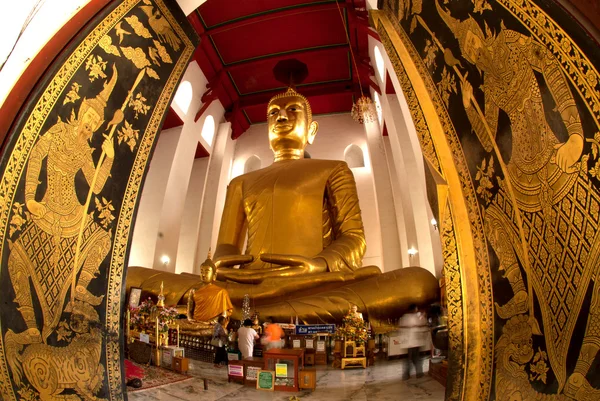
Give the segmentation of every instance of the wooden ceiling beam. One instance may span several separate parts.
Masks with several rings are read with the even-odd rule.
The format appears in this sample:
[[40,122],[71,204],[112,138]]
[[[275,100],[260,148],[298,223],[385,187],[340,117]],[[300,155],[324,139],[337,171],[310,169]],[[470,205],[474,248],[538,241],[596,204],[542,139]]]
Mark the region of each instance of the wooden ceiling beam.
[[348,44],[344,43],[315,49],[300,49],[284,53],[285,54],[272,54],[249,60],[246,60],[229,64],[225,68],[226,71],[233,71],[247,68],[253,64],[258,62],[269,61],[276,61],[285,60],[291,58],[297,58],[300,56],[308,56],[321,54],[329,52],[329,51],[344,48],[348,48]]
[[[337,8],[336,4],[327,3],[325,4],[316,4],[291,8],[280,11],[274,10],[268,13],[255,16],[248,16],[247,18],[237,19],[232,22],[225,22],[214,28],[205,29],[202,25],[200,31],[197,26],[196,28],[201,37],[213,35],[242,27],[242,26],[264,22],[270,20],[299,14],[300,11],[304,13],[313,12],[319,12],[326,11]],[[347,7],[347,3],[339,3],[340,8],[344,8]]]
[[[325,83],[303,86],[296,88],[297,91],[306,97],[334,94],[345,92],[352,92],[356,89],[354,83],[348,80],[348,81]],[[281,92],[281,89],[280,89],[270,91],[257,94],[242,96],[240,100],[240,108],[265,104],[276,94]]]

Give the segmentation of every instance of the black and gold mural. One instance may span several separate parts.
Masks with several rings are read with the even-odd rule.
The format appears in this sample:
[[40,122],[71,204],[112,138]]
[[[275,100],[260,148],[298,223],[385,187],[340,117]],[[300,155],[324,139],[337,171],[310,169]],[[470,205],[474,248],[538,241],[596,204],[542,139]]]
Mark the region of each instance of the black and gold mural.
[[447,389],[447,399],[516,400],[560,399],[600,400],[600,283],[597,277],[600,265],[600,245],[598,230],[600,215],[600,48],[556,3],[546,0],[387,0],[382,11],[373,13],[373,20],[403,89],[426,158],[448,182],[447,202],[439,201],[450,327],[451,369]]
[[0,261],[0,397],[4,400],[78,400],[119,400],[125,398],[121,351],[123,346],[122,327],[123,292],[129,239],[142,182],[162,121],[178,83],[195,49],[197,38],[176,3],[160,0],[126,1],[113,3],[90,23],[56,62],[22,113],[9,138],[0,164]]

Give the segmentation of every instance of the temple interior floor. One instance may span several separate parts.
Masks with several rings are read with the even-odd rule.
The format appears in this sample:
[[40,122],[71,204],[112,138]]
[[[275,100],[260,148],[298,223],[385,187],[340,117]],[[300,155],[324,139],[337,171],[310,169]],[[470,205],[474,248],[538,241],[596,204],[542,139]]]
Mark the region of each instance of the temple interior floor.
[[[299,400],[324,401],[364,401],[368,400],[387,401],[417,401],[444,401],[445,388],[427,374],[420,378],[415,378],[413,368],[411,379],[404,381],[400,380],[405,368],[404,360],[387,360],[377,360],[376,364],[366,369],[359,368],[335,369],[330,366],[316,366],[317,376],[317,386],[314,391],[288,392],[274,392],[262,391],[235,383],[228,383],[226,368],[217,369],[210,363],[191,360],[189,375],[208,379],[208,390],[203,390],[203,381],[195,379],[127,394],[130,401],[152,400],[170,401],[175,400],[234,400],[238,401],[251,400],[288,400],[295,395]],[[424,371],[428,371],[429,360],[423,359]]]

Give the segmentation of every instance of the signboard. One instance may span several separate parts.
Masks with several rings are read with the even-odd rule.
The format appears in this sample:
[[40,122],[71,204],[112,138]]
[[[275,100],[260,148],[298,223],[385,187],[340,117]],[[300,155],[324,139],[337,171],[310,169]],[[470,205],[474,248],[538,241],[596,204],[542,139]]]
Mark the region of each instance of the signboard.
[[298,339],[294,339],[293,342],[293,348],[301,348],[301,341]]
[[279,377],[287,377],[287,364],[284,363],[284,364],[277,363],[276,366],[276,376]]
[[261,370],[258,372],[258,376],[256,388],[260,390],[268,390],[273,391],[274,389],[275,372],[273,371]]
[[146,343],[150,343],[149,334],[144,333],[140,333],[140,341]]
[[240,377],[244,377],[243,369],[243,365],[239,365],[229,364],[228,367],[228,374],[229,376]]
[[300,335],[312,335],[320,333],[326,333],[335,334],[335,324],[320,324],[318,325],[295,325],[295,334]]
[[309,349],[313,349],[314,347],[314,339],[306,339],[306,348]]
[[246,380],[255,381],[256,381],[258,376],[258,372],[261,371],[261,368],[256,366],[247,366],[246,369]]
[[325,352],[326,350],[325,341],[317,341],[317,345],[316,350],[318,352]]

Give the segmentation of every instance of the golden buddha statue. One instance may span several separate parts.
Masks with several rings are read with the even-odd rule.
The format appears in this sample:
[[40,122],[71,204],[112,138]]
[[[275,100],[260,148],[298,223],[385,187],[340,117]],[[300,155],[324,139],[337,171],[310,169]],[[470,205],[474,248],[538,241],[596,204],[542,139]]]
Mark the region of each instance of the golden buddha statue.
[[[427,305],[438,299],[439,290],[436,278],[427,270],[417,267],[404,268],[383,274],[377,266],[361,267],[366,245],[356,186],[352,172],[344,161],[304,159],[304,148],[314,141],[318,128],[317,122],[313,120],[309,100],[291,88],[273,97],[268,104],[268,131],[270,146],[276,156],[271,166],[234,178],[228,187],[215,256],[217,271],[216,285],[227,290],[234,305],[241,306],[244,295],[249,294],[260,313],[281,321],[296,315],[303,323],[339,322],[347,312],[348,302],[360,306],[374,327],[383,326],[403,313],[411,303]],[[177,275],[140,268],[129,268],[127,286],[150,287],[160,279],[171,280],[174,298],[184,297],[186,291],[193,286],[188,275]],[[239,307],[233,315],[236,319],[241,312]],[[244,254],[242,248],[247,235],[247,244]]]
[[[186,319],[178,319],[176,323],[180,326],[180,331],[185,334],[208,335],[212,335],[212,327],[220,316],[226,316],[227,320],[231,315],[233,310],[233,306],[229,295],[226,290],[214,284],[216,276],[216,267],[211,259],[210,250],[208,256],[200,268],[200,272],[201,284],[197,286],[198,283],[192,280],[196,284],[193,288],[189,290],[187,297],[187,304],[185,308]],[[181,311],[182,308],[177,308]]]

